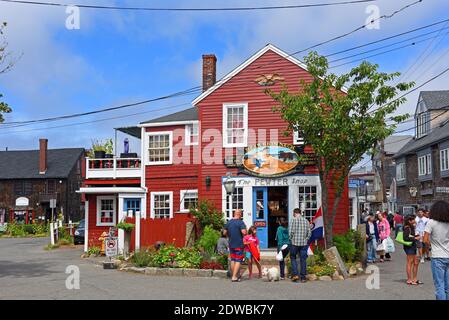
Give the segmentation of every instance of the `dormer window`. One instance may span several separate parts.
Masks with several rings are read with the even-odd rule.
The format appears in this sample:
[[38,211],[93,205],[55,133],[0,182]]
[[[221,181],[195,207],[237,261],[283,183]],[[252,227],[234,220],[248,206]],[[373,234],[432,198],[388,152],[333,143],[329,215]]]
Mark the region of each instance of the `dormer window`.
[[428,134],[430,130],[430,117],[429,112],[424,112],[419,114],[418,114],[416,118],[416,138],[420,138]]

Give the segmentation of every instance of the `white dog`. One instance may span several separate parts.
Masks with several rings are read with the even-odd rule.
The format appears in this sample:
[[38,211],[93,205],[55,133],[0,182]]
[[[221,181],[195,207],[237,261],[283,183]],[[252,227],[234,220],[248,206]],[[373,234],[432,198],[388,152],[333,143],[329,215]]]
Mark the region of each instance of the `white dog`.
[[264,269],[263,267],[262,273],[263,277],[266,277],[269,282],[278,281],[280,280],[280,275],[279,270],[275,267],[273,267],[269,269],[265,267]]

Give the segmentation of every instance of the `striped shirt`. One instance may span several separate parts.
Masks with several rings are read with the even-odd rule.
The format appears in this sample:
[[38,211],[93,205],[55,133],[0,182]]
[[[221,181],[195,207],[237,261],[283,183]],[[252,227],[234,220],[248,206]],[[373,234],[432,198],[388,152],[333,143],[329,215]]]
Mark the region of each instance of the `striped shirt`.
[[311,235],[311,230],[309,221],[301,215],[293,218],[290,224],[289,228],[289,232],[291,243],[292,245],[297,246],[306,246]]

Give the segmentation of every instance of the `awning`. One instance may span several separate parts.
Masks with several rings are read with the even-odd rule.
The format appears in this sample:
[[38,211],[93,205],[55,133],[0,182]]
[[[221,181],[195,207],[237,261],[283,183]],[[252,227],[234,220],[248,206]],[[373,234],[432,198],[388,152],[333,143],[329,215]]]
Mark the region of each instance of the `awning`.
[[131,193],[142,194],[146,193],[146,190],[142,188],[138,187],[84,187],[75,192],[78,192],[76,193],[93,194],[108,194],[127,193]]
[[134,127],[129,127],[115,128],[115,130],[122,132],[131,136],[135,137],[139,139],[141,138],[141,128],[136,126],[132,126]]

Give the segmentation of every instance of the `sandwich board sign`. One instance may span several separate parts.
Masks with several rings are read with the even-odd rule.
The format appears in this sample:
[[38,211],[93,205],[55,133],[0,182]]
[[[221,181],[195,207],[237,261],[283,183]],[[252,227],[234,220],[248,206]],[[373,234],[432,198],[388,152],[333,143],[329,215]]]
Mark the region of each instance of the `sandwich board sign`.
[[118,252],[118,244],[117,237],[107,237],[105,240],[105,253],[107,257],[112,257],[117,256]]

